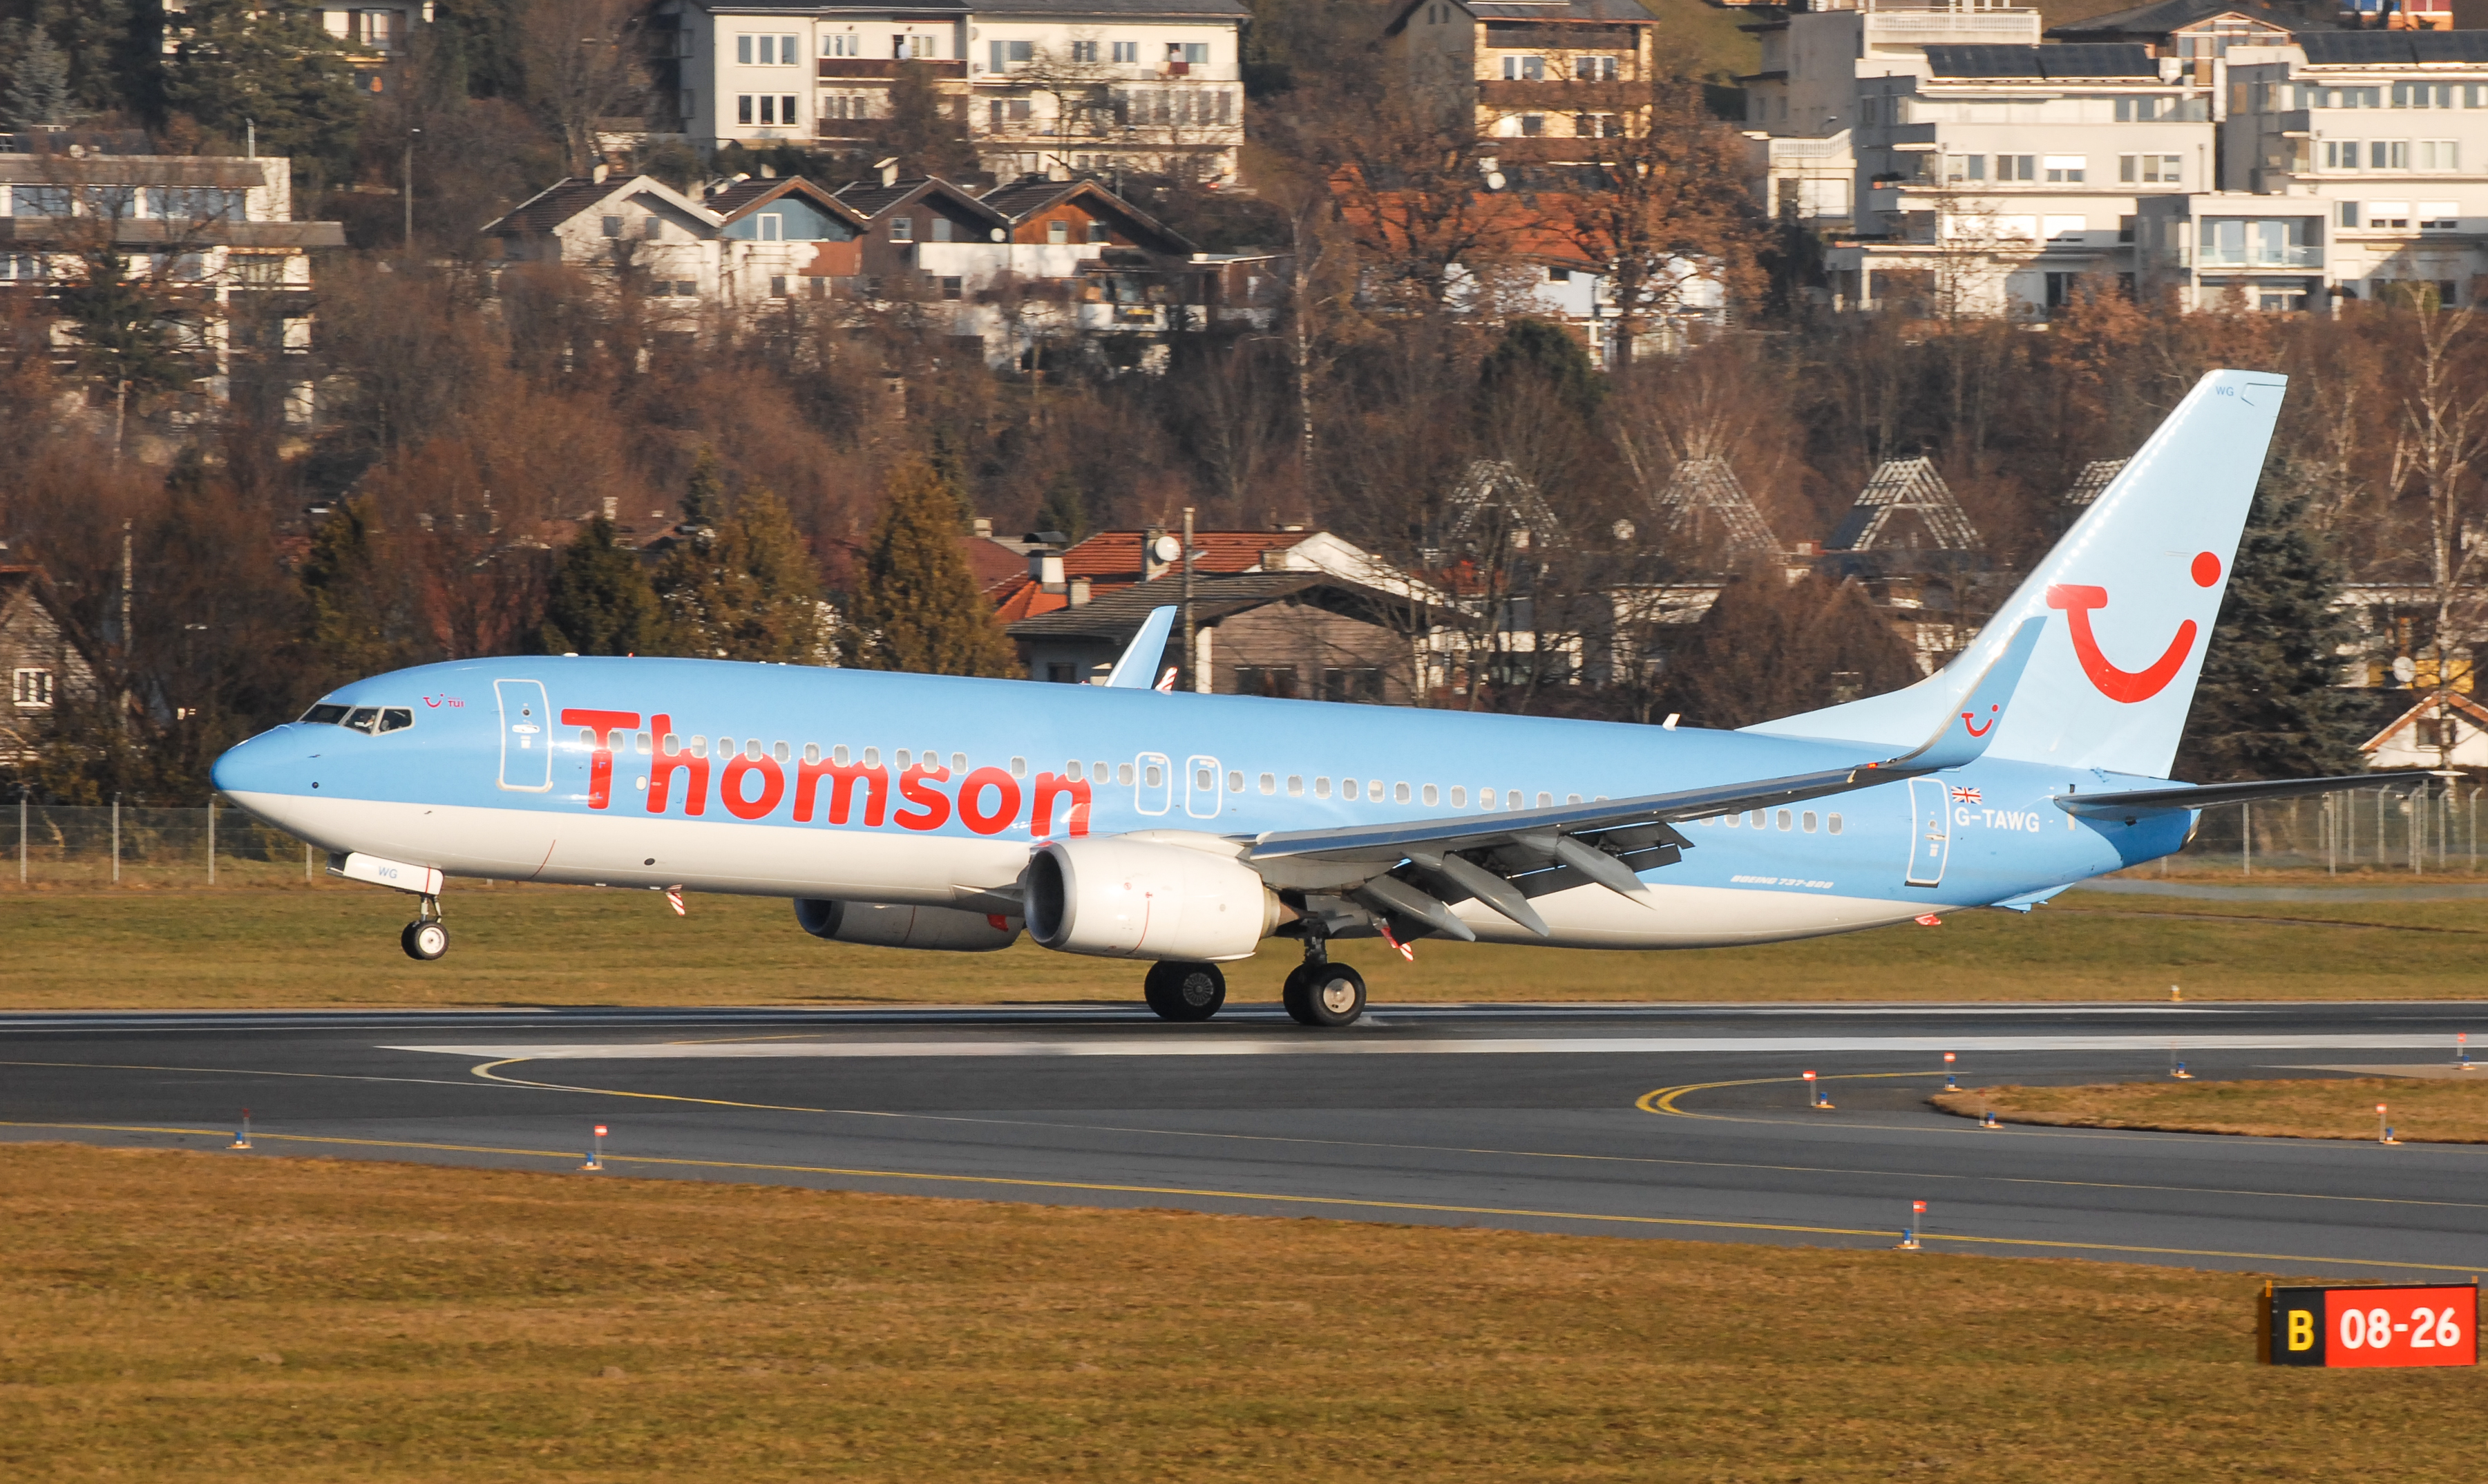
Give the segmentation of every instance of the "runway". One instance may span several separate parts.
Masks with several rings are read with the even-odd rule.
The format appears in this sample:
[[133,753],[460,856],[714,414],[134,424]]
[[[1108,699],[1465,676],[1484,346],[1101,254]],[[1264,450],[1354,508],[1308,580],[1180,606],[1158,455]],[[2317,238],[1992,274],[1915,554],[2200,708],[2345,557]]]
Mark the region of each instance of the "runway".
[[[1381,1006],[1348,1031],[1305,1031],[1270,1006],[1235,1006],[1207,1025],[1166,1025],[1136,1007],[678,1010],[592,1009],[0,1015],[0,1137],[221,1149],[251,1108],[252,1158],[319,1156],[572,1170],[602,1122],[608,1176],[749,1181],[928,1195],[1708,1240],[1888,1248],[1921,1198],[1931,1249],[2390,1279],[2488,1271],[2488,1149],[2020,1128],[1990,1132],[1925,1106],[1953,1050],[1963,1085],[2162,1078],[2180,1058],[2205,1078],[2274,1075],[2273,1068],[2453,1062],[2456,1036],[2488,1024],[2488,1005],[2369,1002],[2240,1005]],[[1810,1110],[1800,1073],[1815,1070],[1834,1108]]]

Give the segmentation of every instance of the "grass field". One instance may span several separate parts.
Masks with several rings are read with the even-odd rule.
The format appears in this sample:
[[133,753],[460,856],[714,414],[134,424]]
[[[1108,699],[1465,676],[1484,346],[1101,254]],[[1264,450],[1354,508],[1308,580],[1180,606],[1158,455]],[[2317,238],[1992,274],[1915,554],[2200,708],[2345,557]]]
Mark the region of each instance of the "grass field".
[[2130,1083],[2077,1086],[1996,1086],[1936,1095],[1933,1103],[1948,1111],[1974,1117],[1992,1106],[2002,1121],[2074,1127],[2153,1130],[2305,1138],[2376,1139],[2378,1133],[2377,1104],[2385,1103],[2396,1137],[2407,1142],[2488,1142],[2488,1066],[2482,1066],[2479,1082],[2394,1078]]
[[2256,1281],[2238,1275],[2094,1264],[1739,1246],[1145,1212],[1088,1211],[777,1189],[54,1145],[0,1145],[0,1474],[13,1479],[493,1480],[1104,1479],[1818,1481],[1951,1476],[1995,1482],[2479,1477],[2474,1420],[2488,1394],[2476,1371],[2278,1371],[2250,1364]]
[[[801,934],[783,901],[696,896],[678,919],[658,893],[461,883],[447,900],[455,943],[447,960],[425,966],[406,959],[396,943],[409,900],[389,891],[327,883],[213,890],[58,889],[0,894],[0,1008],[568,1003],[665,1004],[1137,1000],[1140,966],[1047,953],[1027,943],[991,955],[921,954],[824,943]],[[1797,943],[1667,953],[1610,953],[1423,941],[1412,966],[1376,941],[1341,944],[1341,956],[1366,970],[1375,1002],[1476,1000],[2164,999],[2173,982],[2191,998],[2457,998],[2480,996],[2479,955],[2488,948],[2488,904],[2468,902],[2273,904],[2076,894],[2027,915],[1983,910],[1948,914],[1940,927],[1904,926]],[[1274,941],[1254,963],[1228,966],[1234,1000],[1273,1000],[1295,949]]]

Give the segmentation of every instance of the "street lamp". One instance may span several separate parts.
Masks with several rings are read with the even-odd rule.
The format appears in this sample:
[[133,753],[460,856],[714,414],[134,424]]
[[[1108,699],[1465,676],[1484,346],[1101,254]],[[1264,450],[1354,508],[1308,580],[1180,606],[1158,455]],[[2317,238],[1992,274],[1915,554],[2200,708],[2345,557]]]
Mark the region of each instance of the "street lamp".
[[420,127],[410,127],[405,144],[403,158],[402,197],[403,214],[403,244],[405,252],[410,257],[413,249],[413,224],[412,159],[416,141],[422,131]]

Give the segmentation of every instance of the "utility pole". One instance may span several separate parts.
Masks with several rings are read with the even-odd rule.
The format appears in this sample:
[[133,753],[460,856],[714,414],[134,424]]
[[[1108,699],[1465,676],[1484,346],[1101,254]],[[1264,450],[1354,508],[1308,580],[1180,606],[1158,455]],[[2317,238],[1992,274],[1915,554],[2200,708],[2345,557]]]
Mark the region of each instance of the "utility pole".
[[127,733],[132,696],[129,681],[133,663],[134,637],[132,628],[134,571],[133,556],[132,520],[125,519],[121,548],[120,596],[120,637],[122,685],[118,722],[120,729]]
[[1200,690],[1197,658],[1197,645],[1194,611],[1194,507],[1183,509],[1181,593],[1180,597],[1183,641],[1184,688],[1196,691]]
[[403,248],[410,258],[413,251],[413,233],[414,202],[412,184],[412,162],[415,144],[421,132],[420,127],[413,127],[409,130],[404,148],[402,175]]

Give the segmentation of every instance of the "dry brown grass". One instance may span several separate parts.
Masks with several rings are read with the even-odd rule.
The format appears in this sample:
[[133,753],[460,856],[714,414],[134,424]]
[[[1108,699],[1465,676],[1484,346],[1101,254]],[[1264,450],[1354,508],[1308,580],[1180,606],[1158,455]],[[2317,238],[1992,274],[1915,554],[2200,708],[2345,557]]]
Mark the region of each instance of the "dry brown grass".
[[2254,1280],[2238,1275],[2079,1263],[1778,1248],[978,1203],[764,1188],[50,1145],[0,1145],[0,1475],[14,1478],[330,1480],[714,1479],[1857,1480],[2476,1479],[2477,1372],[2275,1371],[2250,1364]]
[[[680,919],[652,892],[455,883],[447,902],[455,946],[440,964],[415,965],[397,946],[410,901],[394,892],[325,882],[315,887],[0,892],[0,1008],[354,1005],[1137,1002],[1140,966],[1043,952],[1026,942],[998,955],[928,954],[824,943],[801,934],[782,900],[695,896]],[[1342,944],[1342,957],[1367,971],[1376,1002],[1598,1000],[2155,1000],[2180,981],[2189,999],[2478,997],[2477,955],[2488,945],[2488,903],[2238,903],[2074,894],[2034,913],[1951,912],[1937,929],[1907,925],[1803,942],[1681,952],[1605,952],[1424,941],[1412,966],[1376,941]],[[1254,962],[1229,966],[1232,999],[1272,1001],[1296,950],[1274,941]]]
[[2481,1068],[2478,1081],[2389,1078],[2125,1083],[2072,1086],[1997,1086],[1937,1094],[1932,1101],[1944,1110],[1975,1117],[1992,1106],[2001,1121],[2045,1125],[2312,1138],[2375,1139],[2378,1135],[2377,1103],[2387,1104],[2396,1138],[2412,1142],[2488,1142],[2488,1067]]

